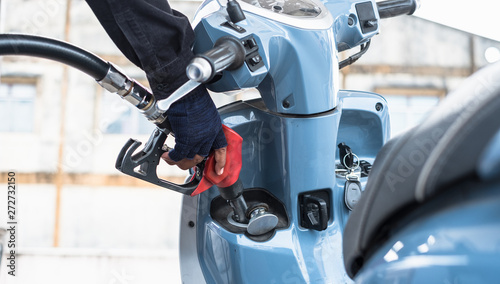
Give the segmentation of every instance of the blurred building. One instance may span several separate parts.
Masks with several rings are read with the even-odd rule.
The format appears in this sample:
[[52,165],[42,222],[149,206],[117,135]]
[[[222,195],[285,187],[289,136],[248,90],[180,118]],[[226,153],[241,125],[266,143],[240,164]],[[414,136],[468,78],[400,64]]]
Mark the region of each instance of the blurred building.
[[[65,263],[56,256],[63,256],[76,263],[83,258],[106,263],[109,270],[97,272],[111,280],[113,273],[128,265],[125,259],[137,257],[157,270],[158,275],[168,277],[170,270],[161,270],[167,260],[175,259],[178,241],[179,212],[181,196],[121,174],[114,169],[115,158],[123,145],[131,136],[145,142],[153,126],[116,96],[106,93],[92,79],[81,73],[51,61],[27,57],[5,57],[0,60],[0,175],[4,181],[8,171],[15,171],[18,180],[20,229],[18,238],[27,263],[37,258],[49,258],[61,265]],[[402,17],[382,21],[381,34],[373,39],[369,52],[353,65],[342,70],[341,88],[378,92],[387,98],[392,116],[393,134],[399,133],[418,123],[448,93],[473,72],[487,64],[485,51],[492,48],[500,49],[499,42],[457,30],[415,17]],[[84,0],[1,0],[0,31],[4,33],[30,33],[65,40],[84,48],[118,65],[130,76],[147,84],[144,73],[125,59],[104,32]],[[192,18],[200,1],[170,1],[173,7]],[[173,167],[163,166],[160,172],[164,176],[181,182],[185,173]],[[219,105],[242,98],[215,94],[213,98]],[[103,262],[102,256],[117,258],[117,262]],[[6,214],[0,211],[0,226],[6,222]],[[67,249],[54,251],[38,248],[49,248],[55,246]],[[0,194],[0,204],[6,204],[6,194]],[[161,251],[156,254],[141,254],[136,251]],[[133,272],[139,280],[145,280],[139,270]],[[127,250],[126,254],[116,254],[113,249]],[[138,281],[144,283],[162,283],[160,278],[153,281]],[[92,265],[84,264],[85,269],[94,269]],[[341,59],[348,54],[340,54]]]
[[468,76],[489,63],[488,51],[500,49],[500,42],[478,36],[415,17],[399,17],[381,21],[380,35],[373,38],[370,49],[358,62],[343,71],[343,87],[347,89],[367,90],[381,94],[387,99],[390,110],[393,136],[419,123],[439,100],[452,91]]

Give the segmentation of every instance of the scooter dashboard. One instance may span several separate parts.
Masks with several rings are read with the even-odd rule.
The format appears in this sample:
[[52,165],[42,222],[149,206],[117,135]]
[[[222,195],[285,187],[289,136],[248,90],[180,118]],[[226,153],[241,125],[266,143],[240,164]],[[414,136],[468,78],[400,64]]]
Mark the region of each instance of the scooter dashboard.
[[317,4],[309,0],[242,0],[245,2],[256,7],[264,9],[269,10],[275,13],[282,14],[295,17],[316,17],[320,15],[322,10]]

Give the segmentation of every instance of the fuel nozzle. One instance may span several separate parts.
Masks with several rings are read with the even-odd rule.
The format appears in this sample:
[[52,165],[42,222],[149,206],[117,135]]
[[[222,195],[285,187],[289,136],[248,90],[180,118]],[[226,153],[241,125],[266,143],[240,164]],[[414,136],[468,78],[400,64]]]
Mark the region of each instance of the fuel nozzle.
[[226,200],[233,210],[231,219],[246,228],[248,233],[252,235],[262,235],[274,229],[278,223],[278,219],[274,214],[268,213],[268,206],[262,203],[261,206],[252,206],[250,209],[243,195],[244,188],[242,183],[239,179],[242,163],[241,152],[241,148],[243,140],[238,134],[227,126],[223,125],[223,130],[228,144],[226,152],[226,164],[222,175],[215,174],[215,160],[212,153],[207,160],[203,173],[203,177],[197,188],[193,193],[192,196],[196,195],[206,190],[214,185],[217,187],[222,198]]
[[225,199],[233,209],[233,215],[232,217],[234,221],[238,222],[243,224],[248,222],[246,215],[248,208],[247,204],[243,196],[243,186],[239,178],[234,184],[227,187],[219,187],[220,196]]

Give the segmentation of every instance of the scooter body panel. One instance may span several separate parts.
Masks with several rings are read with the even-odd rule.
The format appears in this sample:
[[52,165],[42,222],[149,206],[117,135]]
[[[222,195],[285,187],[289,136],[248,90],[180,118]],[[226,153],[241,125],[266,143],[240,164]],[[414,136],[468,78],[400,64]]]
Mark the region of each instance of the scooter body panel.
[[[297,212],[298,206],[297,196],[301,192],[321,189],[328,190],[333,196],[335,164],[335,143],[337,139],[336,127],[340,120],[340,111],[334,110],[321,116],[306,118],[288,117],[272,113],[258,106],[259,100],[252,103],[239,103],[223,108],[221,112],[222,122],[243,136],[243,166],[239,177],[245,188],[264,188],[285,204],[290,224],[288,228],[276,231],[275,235],[269,240],[264,242],[256,242],[240,234],[234,234],[223,229],[211,218],[208,209],[198,216],[198,223],[203,225],[198,241],[198,251],[206,279],[213,279],[213,283],[278,283],[298,281],[300,282],[323,283],[326,279],[332,281],[345,278],[341,262],[333,265],[341,256],[341,230],[338,223],[332,219],[327,230],[320,232],[312,231],[300,228]],[[214,189],[207,198],[200,197],[200,208],[209,208],[213,198],[219,194]],[[331,150],[320,152],[307,150],[311,146]]]
[[[350,282],[342,264],[342,237],[343,227],[349,215],[349,211],[344,203],[344,179],[335,176],[336,166],[339,162],[337,146],[339,141],[350,143],[361,159],[372,161],[380,148],[388,138],[388,119],[387,106],[383,98],[374,94],[341,90],[339,104],[336,109],[319,115],[305,116],[284,115],[270,112],[261,100],[234,103],[220,109],[222,122],[243,136],[243,165],[240,177],[245,189],[260,188],[267,190],[284,204],[290,223],[288,227],[277,231],[269,240],[257,242],[242,234],[235,234],[223,228],[210,214],[211,201],[219,195],[217,189],[211,189],[198,196],[197,212],[195,229],[181,225],[181,248],[184,240],[190,239],[186,234],[196,234],[197,256],[206,283],[325,283]],[[317,231],[303,228],[300,223],[298,195],[315,190],[327,190],[330,196],[329,221],[325,231]],[[181,263],[183,273],[189,273],[190,268]],[[361,178],[362,185],[366,184],[366,178]],[[376,104],[381,104],[382,108],[377,111]],[[321,151],[312,151],[308,149],[321,149]],[[191,259],[197,258],[192,254]]]
[[[206,86],[211,90],[217,92],[223,92],[248,88],[258,88],[269,111],[287,114],[298,114],[305,115],[325,112],[334,109],[338,103],[339,77],[339,63],[337,49],[339,45],[345,47],[358,45],[366,41],[378,32],[378,26],[374,31],[362,33],[359,23],[348,24],[349,18],[356,20],[356,4],[362,2],[375,4],[370,1],[338,1],[326,2],[326,6],[320,2],[316,3],[322,12],[318,18],[311,18],[302,25],[292,25],[281,22],[277,19],[270,19],[269,11],[262,9],[253,9],[245,11],[246,19],[236,24],[245,30],[238,31],[224,24],[228,20],[225,8],[217,2],[204,2],[198,12],[195,29],[196,37],[194,48],[195,53],[202,53],[212,48],[217,40],[224,36],[232,36],[244,41],[253,38],[259,47],[258,54],[264,64],[260,68],[253,70],[248,62],[236,70],[224,71],[221,77]],[[250,5],[242,2],[242,7],[248,9]],[[275,14],[275,17],[289,17]]]
[[356,278],[356,283],[498,283],[498,272],[500,268],[500,209],[498,205],[500,201],[500,183],[488,185],[483,184],[481,190],[470,189],[466,195],[462,192],[451,192],[443,201],[456,199],[460,195],[461,200],[450,205],[440,202],[435,202],[431,205],[422,207],[406,221],[409,225],[400,230],[380,247],[363,267]]
[[[222,77],[218,81],[207,85],[212,91],[219,92],[258,87],[260,91],[268,109],[274,112],[300,114],[312,114],[328,111],[335,108],[337,101],[338,79],[338,63],[335,40],[332,29],[318,30],[304,30],[278,23],[262,21],[262,17],[248,13],[245,21],[237,23],[247,31],[241,34],[220,24],[226,21],[225,12],[219,11],[211,16],[203,19],[195,29],[197,36],[194,49],[196,53],[211,49],[218,38],[229,35],[242,39],[253,37],[259,46],[259,54],[265,66],[251,72],[248,65],[234,71],[224,71]],[[322,52],[312,52],[320,46]]]
[[[201,53],[211,49],[219,38],[226,36],[236,37],[246,44],[248,39],[254,39],[262,62],[260,68],[253,68],[247,61],[240,69],[225,71],[206,86],[214,92],[223,92],[257,87],[263,99],[246,102],[238,102],[220,108],[222,122],[243,137],[241,180],[245,189],[263,189],[284,205],[288,221],[287,226],[276,230],[269,239],[257,241],[244,234],[234,233],[227,229],[211,215],[211,207],[219,192],[213,188],[201,194],[195,204],[184,199],[181,229],[181,271],[185,282],[195,283],[201,279],[208,283],[347,283],[351,282],[344,269],[342,259],[342,232],[350,211],[346,206],[344,194],[345,177],[338,177],[335,172],[340,162],[337,146],[340,142],[348,143],[359,158],[371,163],[382,146],[389,139],[389,125],[387,105],[383,98],[374,94],[350,91],[339,91],[338,47],[354,47],[368,40],[378,32],[378,27],[364,34],[357,19],[356,4],[364,2],[376,7],[375,1],[348,1],[315,2],[322,12],[319,17],[306,20],[278,14],[240,2],[247,18],[236,24],[244,30],[238,30],[227,26],[228,17],[222,2],[206,1],[200,8],[195,19],[195,53]],[[300,209],[300,195],[320,190],[328,195],[328,222],[325,230],[315,230],[302,227]],[[360,181],[363,187],[366,181],[364,176]],[[349,17],[355,21],[349,26]],[[193,246],[196,242],[196,249],[185,249]],[[343,24],[350,27],[343,30]],[[193,227],[186,226],[190,221]]]

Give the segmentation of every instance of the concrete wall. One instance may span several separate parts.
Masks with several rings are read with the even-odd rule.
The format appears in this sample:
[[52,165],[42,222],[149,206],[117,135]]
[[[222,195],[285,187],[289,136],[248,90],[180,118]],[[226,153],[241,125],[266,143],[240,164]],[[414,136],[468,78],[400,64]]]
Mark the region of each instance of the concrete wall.
[[442,89],[448,92],[453,90],[468,76],[478,69],[488,64],[484,55],[487,48],[492,47],[500,48],[499,42],[470,34],[415,17],[399,17],[381,21],[380,34],[373,38],[369,51],[357,62],[343,73],[344,77],[344,84],[343,88],[373,91],[378,87],[432,88]]
[[[78,186],[65,186],[62,191],[60,234],[60,248],[53,248],[56,193],[55,185],[46,184],[24,185],[20,180],[17,185],[16,204],[17,233],[16,238],[16,278],[8,275],[6,266],[8,254],[4,254],[0,271],[0,283],[117,283],[121,284],[144,283],[181,283],[178,259],[179,228],[181,196],[171,191],[148,188],[135,188],[102,186],[98,187]],[[8,220],[5,206],[1,206],[0,225],[5,228]],[[0,204],[7,204],[7,195],[5,191],[0,191]]]
[[18,256],[19,265],[15,278],[7,274],[4,264],[0,273],[0,282],[7,284],[47,283],[54,284],[60,283],[85,284],[144,284],[181,283],[177,251],[167,250],[128,250],[66,249],[27,249],[21,251]]

